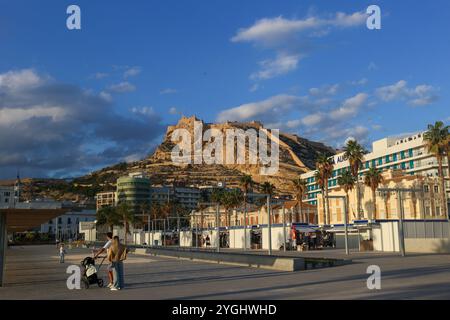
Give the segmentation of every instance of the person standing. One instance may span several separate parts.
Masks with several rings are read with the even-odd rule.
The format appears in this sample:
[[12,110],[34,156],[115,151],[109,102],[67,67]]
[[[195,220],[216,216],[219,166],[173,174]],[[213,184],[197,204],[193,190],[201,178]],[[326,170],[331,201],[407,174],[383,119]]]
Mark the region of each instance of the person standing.
[[[101,254],[106,251],[108,255],[108,250],[109,250],[112,244],[113,235],[112,232],[108,232],[107,234],[106,232],[107,240],[107,241],[103,247],[95,253],[94,258],[95,259]],[[108,273],[109,283],[107,287],[110,288],[113,286],[113,268],[111,263],[110,263],[107,268]]]
[[125,246],[121,244],[118,236],[114,236],[110,249],[108,252],[108,259],[111,263],[113,271],[113,285],[110,289],[113,291],[121,290],[124,286],[124,279],[123,262],[126,258],[127,254],[127,250]]
[[59,247],[59,251],[60,263],[64,263],[65,261],[65,257],[66,251],[64,245],[64,243],[61,243]]

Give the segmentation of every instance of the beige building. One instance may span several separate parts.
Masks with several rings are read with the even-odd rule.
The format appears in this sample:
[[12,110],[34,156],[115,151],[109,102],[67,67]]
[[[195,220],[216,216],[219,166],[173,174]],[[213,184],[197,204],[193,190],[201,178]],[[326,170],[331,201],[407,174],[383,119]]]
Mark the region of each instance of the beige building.
[[[435,177],[429,177],[421,175],[406,175],[401,170],[391,170],[383,172],[384,183],[380,184],[379,188],[410,188],[423,190],[420,192],[403,192],[401,196],[404,215],[403,219],[446,219],[443,213],[441,201],[441,190],[439,179]],[[364,215],[360,220],[394,220],[399,218],[400,210],[400,203],[396,192],[376,192],[376,204],[377,212],[376,216],[372,196],[372,192],[370,188],[362,183],[360,183],[361,197],[361,205],[364,210]],[[343,199],[329,199],[330,215],[330,224],[344,224],[344,204]],[[349,192],[349,215],[348,222],[356,220],[357,206],[356,185],[355,188]],[[318,198],[318,210],[319,224],[324,224],[323,196],[319,193]],[[345,192],[341,186],[329,190],[329,196],[345,196]]]
[[[286,201],[284,205],[285,223],[305,223],[309,222],[313,224],[317,223],[317,210],[316,206],[304,203],[301,212],[297,207],[297,201],[294,200],[290,201]],[[216,207],[209,207],[202,210],[196,210],[191,213],[191,226],[194,228],[202,228],[212,228],[216,227]],[[242,207],[226,212],[225,208],[221,206],[219,209],[220,223],[220,227],[229,226],[241,226],[245,225],[244,216],[244,208]],[[254,225],[267,224],[268,218],[266,206],[257,206],[253,204],[247,204],[247,225],[251,226]],[[283,204],[272,205],[271,224],[279,224],[283,223]]]
[[116,204],[116,192],[112,191],[110,192],[105,192],[97,193],[96,196],[96,206],[97,210],[103,207],[110,206],[115,206]]

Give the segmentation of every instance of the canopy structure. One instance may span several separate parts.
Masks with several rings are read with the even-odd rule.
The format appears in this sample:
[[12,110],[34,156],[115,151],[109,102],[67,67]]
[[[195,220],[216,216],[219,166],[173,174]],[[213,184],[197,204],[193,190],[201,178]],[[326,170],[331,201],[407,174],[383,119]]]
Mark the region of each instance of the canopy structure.
[[4,209],[0,209],[0,215],[6,215],[6,225],[7,233],[18,232],[22,232],[33,229],[50,220],[62,215],[69,210],[65,209]]
[[52,219],[62,215],[71,209],[67,208],[63,209],[60,204],[59,206],[55,205],[46,206],[46,204],[42,204],[34,205],[29,203],[18,208],[10,208],[0,209],[0,288],[3,284],[3,281],[7,240],[7,234],[13,232],[21,232],[33,229]]

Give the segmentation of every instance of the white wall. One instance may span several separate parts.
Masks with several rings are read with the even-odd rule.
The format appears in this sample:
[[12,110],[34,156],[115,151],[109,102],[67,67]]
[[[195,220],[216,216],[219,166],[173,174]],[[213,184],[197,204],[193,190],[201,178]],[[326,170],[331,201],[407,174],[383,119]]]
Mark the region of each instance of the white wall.
[[375,251],[394,252],[399,252],[400,250],[399,240],[398,225],[398,221],[392,221],[388,222],[384,222],[380,223],[380,228],[372,228],[372,234],[374,249]]
[[[273,225],[271,229],[272,231],[272,250],[279,250],[280,248],[283,244],[284,238],[283,231],[283,227],[273,227]],[[267,250],[269,246],[268,243],[268,227],[266,226],[262,228],[262,248],[266,250]],[[286,239],[288,242],[290,235],[290,227],[286,227]]]
[[183,247],[191,247],[192,245],[192,232],[190,231],[181,231],[180,234],[180,246]]
[[250,248],[251,237],[250,234],[250,230],[251,229],[247,228],[246,233],[244,228],[240,228],[238,229],[231,229],[229,230],[230,240],[230,248],[240,249],[244,249],[245,233],[246,235],[246,248]]

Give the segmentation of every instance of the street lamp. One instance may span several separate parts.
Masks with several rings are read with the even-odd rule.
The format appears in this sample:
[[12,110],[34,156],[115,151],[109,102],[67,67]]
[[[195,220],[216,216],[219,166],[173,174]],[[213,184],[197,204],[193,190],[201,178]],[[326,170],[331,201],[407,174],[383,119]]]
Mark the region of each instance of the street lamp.
[[402,200],[402,193],[405,192],[422,192],[422,190],[420,189],[408,188],[378,188],[377,190],[380,192],[396,192],[398,196],[398,202],[400,214],[398,215],[399,217],[399,222],[398,229],[400,241],[399,240],[401,256],[402,254],[403,258],[406,254],[405,252],[404,235],[403,216],[404,216]]
[[344,205],[344,221],[345,239],[345,247],[346,255],[349,255],[348,238],[348,230],[347,211],[347,200],[346,196],[327,196],[324,198],[333,199],[343,199]]

